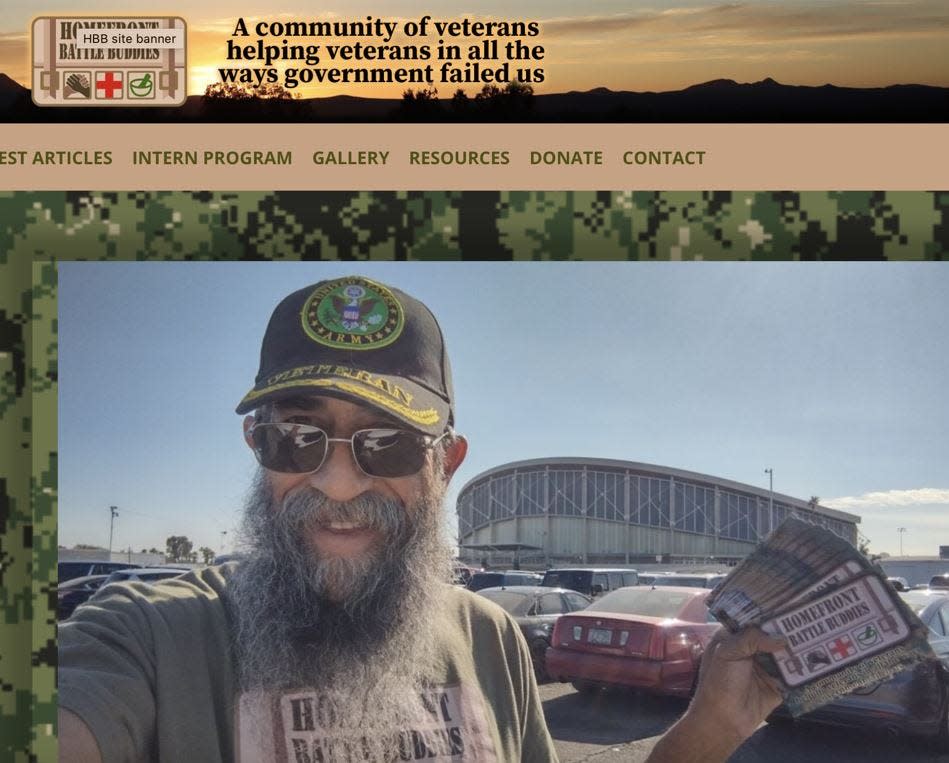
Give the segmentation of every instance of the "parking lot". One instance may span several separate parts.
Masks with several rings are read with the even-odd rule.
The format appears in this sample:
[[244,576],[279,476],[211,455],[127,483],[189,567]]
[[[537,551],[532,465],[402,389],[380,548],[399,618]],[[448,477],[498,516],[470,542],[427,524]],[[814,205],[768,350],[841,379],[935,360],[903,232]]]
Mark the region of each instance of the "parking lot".
[[[543,683],[539,688],[546,718],[562,763],[638,763],[645,760],[663,732],[677,720],[687,706],[684,701],[623,692],[608,692],[592,696],[582,695],[566,683]],[[878,763],[949,763],[949,754],[938,754],[924,743],[903,739],[892,739],[869,730],[840,729],[790,723],[776,726],[764,725],[731,757],[731,763]]]

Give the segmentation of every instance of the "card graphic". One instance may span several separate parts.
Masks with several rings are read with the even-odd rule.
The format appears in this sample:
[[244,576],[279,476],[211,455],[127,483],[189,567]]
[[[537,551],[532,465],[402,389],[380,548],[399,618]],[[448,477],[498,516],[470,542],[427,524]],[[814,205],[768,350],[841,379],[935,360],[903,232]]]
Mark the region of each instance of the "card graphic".
[[859,648],[866,649],[878,644],[882,641],[882,636],[873,623],[869,623],[863,628],[852,632],[852,635]]
[[151,71],[128,71],[128,97],[131,99],[150,99],[155,97],[155,73]]
[[873,574],[851,577],[844,573],[842,584],[822,590],[822,595],[774,617],[762,625],[764,631],[785,637],[788,647],[775,655],[780,672],[788,686],[794,687],[894,645],[909,637],[910,629],[897,609],[890,589]]
[[123,99],[124,72],[120,70],[110,70],[108,71],[97,71],[95,79],[95,99],[118,100]]
[[91,71],[66,71],[63,76],[65,81],[63,95],[65,99],[88,101],[92,96],[92,75]]
[[[35,19],[32,26],[32,94],[34,103],[41,106],[129,106],[134,101],[134,106],[174,106],[183,104],[187,98],[186,23],[182,18],[174,16],[43,16]],[[78,68],[82,66],[97,67],[92,70]]]
[[848,636],[844,635],[829,642],[829,651],[834,661],[839,662],[857,653],[857,649],[853,642]]
[[826,652],[821,646],[804,655],[804,660],[810,671],[814,672],[832,664]]

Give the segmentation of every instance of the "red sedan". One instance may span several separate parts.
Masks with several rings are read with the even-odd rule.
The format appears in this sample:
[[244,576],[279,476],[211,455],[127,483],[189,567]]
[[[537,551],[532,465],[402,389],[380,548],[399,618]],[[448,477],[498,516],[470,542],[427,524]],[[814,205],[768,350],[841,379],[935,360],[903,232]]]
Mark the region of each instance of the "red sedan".
[[562,616],[556,624],[546,658],[548,674],[556,680],[572,682],[579,691],[589,691],[602,687],[630,687],[659,694],[688,697],[693,691],[701,657],[712,636],[722,627],[709,613],[705,605],[709,590],[689,587],[654,587],[638,586],[618,589],[602,597],[584,610]]

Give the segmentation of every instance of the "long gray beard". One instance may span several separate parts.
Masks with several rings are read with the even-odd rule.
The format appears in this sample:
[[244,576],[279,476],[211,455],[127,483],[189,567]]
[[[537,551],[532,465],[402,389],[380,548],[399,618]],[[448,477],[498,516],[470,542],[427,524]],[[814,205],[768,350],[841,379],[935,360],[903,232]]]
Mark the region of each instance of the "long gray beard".
[[[366,494],[346,503],[333,502],[316,490],[296,491],[275,508],[265,473],[260,471],[245,510],[243,536],[250,553],[235,569],[228,588],[236,619],[236,652],[241,690],[269,695],[306,687],[334,694],[338,717],[350,719],[354,734],[377,739],[412,724],[423,711],[416,698],[430,685],[436,651],[434,627],[448,576],[450,551],[441,537],[441,514],[445,483],[429,480],[410,521],[405,507],[376,494]],[[372,552],[355,559],[319,558],[306,540],[314,523],[333,520],[369,524],[385,540]],[[377,750],[380,760],[391,756]]]

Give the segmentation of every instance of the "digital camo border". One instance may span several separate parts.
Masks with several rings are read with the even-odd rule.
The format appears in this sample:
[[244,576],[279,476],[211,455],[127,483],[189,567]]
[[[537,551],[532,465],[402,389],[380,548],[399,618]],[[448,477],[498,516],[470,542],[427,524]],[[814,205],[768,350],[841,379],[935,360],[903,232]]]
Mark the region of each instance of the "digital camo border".
[[31,258],[136,259],[545,260],[580,259],[603,260],[941,260],[949,251],[949,192],[753,192],[731,191],[681,192],[603,191],[299,192],[20,192],[0,194],[0,251]]
[[939,260],[949,254],[949,192],[557,192],[0,192],[0,488],[0,761],[56,761],[55,714],[56,411],[57,385],[56,262],[62,260],[242,260],[486,260],[854,259]]

